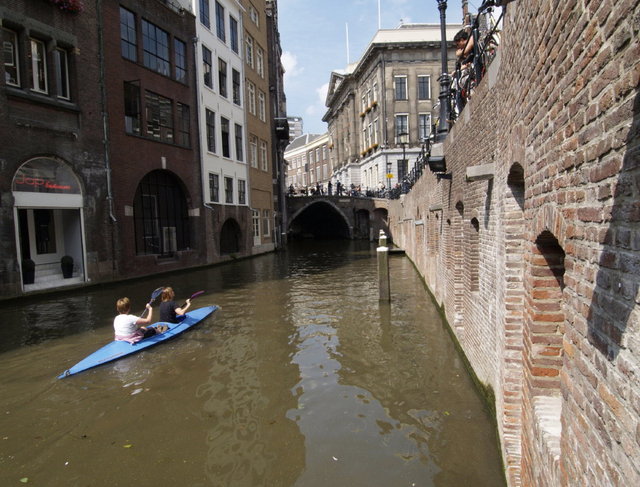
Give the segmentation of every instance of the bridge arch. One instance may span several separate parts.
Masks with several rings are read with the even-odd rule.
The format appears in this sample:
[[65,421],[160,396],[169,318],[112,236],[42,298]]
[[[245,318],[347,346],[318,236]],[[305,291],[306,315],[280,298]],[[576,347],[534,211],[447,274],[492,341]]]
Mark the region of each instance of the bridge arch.
[[315,199],[296,211],[290,218],[287,232],[290,238],[338,238],[353,239],[353,226],[342,210],[332,201],[325,199]]

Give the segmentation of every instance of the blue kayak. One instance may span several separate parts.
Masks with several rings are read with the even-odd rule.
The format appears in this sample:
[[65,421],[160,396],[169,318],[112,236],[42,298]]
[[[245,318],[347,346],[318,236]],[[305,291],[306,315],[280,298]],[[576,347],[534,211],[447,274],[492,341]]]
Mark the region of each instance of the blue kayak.
[[178,323],[156,323],[150,326],[154,327],[160,324],[166,325],[170,328],[163,333],[144,339],[134,344],[124,341],[113,341],[88,356],[58,376],[59,379],[75,374],[96,366],[119,359],[125,356],[136,353],[170,339],[192,327],[200,322],[217,310],[218,306],[213,305],[197,309],[186,313],[184,319]]

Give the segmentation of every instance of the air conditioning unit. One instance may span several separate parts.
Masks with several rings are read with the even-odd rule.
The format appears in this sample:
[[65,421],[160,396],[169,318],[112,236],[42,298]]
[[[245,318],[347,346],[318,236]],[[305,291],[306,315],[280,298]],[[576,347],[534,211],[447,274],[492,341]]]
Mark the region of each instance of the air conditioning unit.
[[162,227],[163,243],[163,248],[162,250],[164,254],[176,252],[177,248],[176,227]]

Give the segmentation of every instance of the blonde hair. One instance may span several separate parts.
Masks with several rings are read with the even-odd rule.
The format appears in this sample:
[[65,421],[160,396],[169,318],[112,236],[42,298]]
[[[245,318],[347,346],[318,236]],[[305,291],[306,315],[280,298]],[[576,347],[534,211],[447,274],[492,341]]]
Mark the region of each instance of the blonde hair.
[[129,312],[131,308],[131,303],[128,297],[123,297],[125,298],[118,299],[116,305],[117,311],[122,314],[125,314]]
[[162,299],[161,297],[162,302],[164,302],[171,301],[175,296],[174,290],[170,287],[165,287],[162,292]]

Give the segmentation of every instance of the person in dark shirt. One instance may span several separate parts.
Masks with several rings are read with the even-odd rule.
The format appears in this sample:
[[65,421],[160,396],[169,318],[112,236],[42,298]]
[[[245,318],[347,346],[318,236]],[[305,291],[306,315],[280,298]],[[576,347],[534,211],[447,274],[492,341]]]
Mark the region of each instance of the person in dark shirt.
[[174,290],[170,287],[163,288],[161,302],[159,309],[161,322],[177,323],[181,321],[188,308],[189,308],[191,303],[190,299],[187,299],[183,307],[179,307],[174,300],[175,296]]

